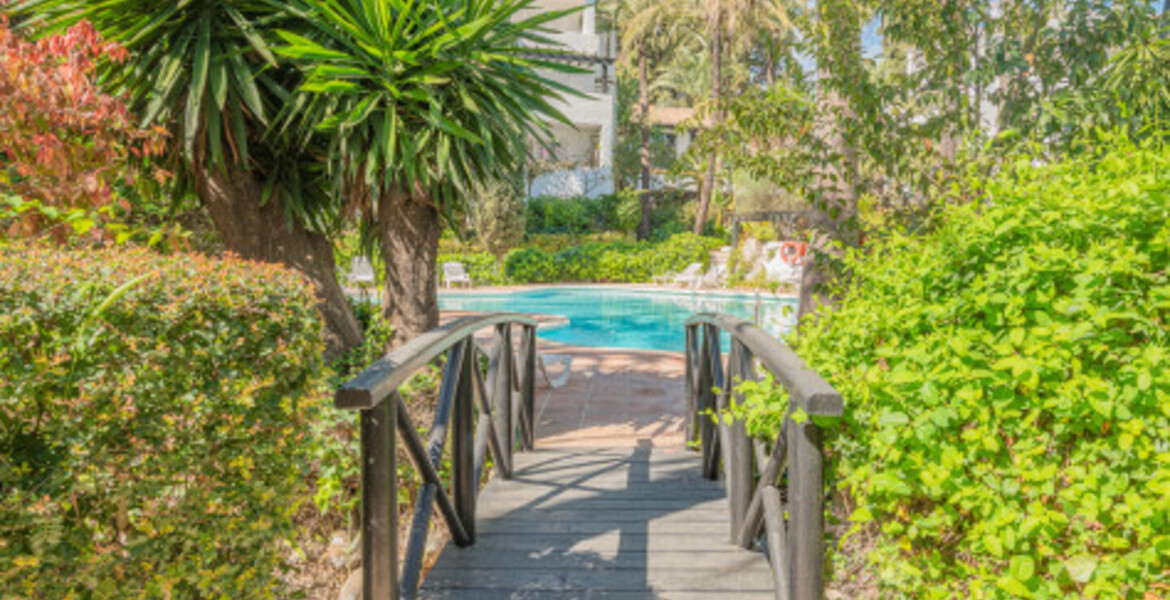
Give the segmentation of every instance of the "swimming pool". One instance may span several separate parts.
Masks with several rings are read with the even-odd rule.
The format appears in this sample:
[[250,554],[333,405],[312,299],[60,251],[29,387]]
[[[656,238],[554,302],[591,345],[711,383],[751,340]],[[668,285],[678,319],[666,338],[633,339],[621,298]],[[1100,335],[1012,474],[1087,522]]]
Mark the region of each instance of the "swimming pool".
[[[708,311],[727,313],[751,320],[755,319],[757,301],[754,295],[716,295],[686,292],[650,291],[592,287],[554,287],[508,292],[440,294],[439,303],[442,310],[496,311],[549,314],[566,317],[568,324],[558,328],[541,327],[538,335],[547,340],[584,346],[675,351],[682,352],[685,348],[684,322],[692,313]],[[785,333],[794,325],[797,299],[780,299],[761,296],[759,304],[761,326],[777,335]]]

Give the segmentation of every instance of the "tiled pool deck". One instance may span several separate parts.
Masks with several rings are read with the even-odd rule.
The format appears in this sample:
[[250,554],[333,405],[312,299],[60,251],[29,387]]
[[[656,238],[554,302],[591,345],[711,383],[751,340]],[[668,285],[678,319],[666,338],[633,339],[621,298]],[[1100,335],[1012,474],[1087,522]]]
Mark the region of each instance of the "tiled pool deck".
[[685,408],[684,359],[682,353],[579,347],[540,342],[539,352],[572,356],[571,373],[563,388],[537,387],[537,441],[539,447],[635,447],[649,445],[659,447],[681,447],[684,441]]
[[[653,351],[573,346],[538,340],[538,351],[542,354],[567,355],[571,357],[570,374],[562,388],[551,388],[543,377],[537,376],[537,444],[542,447],[604,447],[627,448],[649,445],[656,447],[683,447],[686,408],[684,355],[680,352]],[[535,315],[541,326],[556,326],[558,317]],[[442,322],[471,314],[467,312],[444,311]],[[492,333],[486,329],[477,334],[477,339],[486,345],[491,343]],[[549,376],[559,379],[560,367],[549,362]]]

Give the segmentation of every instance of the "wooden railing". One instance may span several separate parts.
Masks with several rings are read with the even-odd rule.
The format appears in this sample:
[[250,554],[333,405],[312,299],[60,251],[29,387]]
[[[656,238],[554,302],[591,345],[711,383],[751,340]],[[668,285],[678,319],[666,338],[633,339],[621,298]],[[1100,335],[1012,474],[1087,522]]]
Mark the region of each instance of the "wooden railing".
[[[465,547],[475,542],[475,504],[489,447],[495,468],[503,478],[511,477],[513,449],[533,449],[535,422],[533,418],[536,353],[535,320],[518,314],[489,314],[462,318],[417,337],[375,363],[336,391],[335,404],[338,408],[360,410],[362,478],[362,581],[364,598],[384,600],[416,597],[433,508],[436,503],[454,543]],[[412,375],[446,353],[437,405],[427,442],[424,446],[397,389]],[[415,507],[402,573],[398,577],[396,427],[423,482]],[[488,327],[496,328],[486,373],[481,372],[480,354],[472,335]],[[448,433],[451,440],[451,492],[444,488],[439,473]],[[512,325],[522,326],[518,357],[514,351]]]
[[[823,519],[824,504],[823,455],[821,431],[811,418],[834,418],[842,415],[843,403],[840,394],[781,341],[743,319],[716,313],[695,314],[686,323],[686,385],[690,403],[688,437],[701,443],[703,477],[718,479],[721,463],[730,502],[732,542],[750,549],[764,530],[764,547],[772,564],[776,600],[814,600],[823,597],[824,530]],[[789,409],[770,449],[766,440],[750,438],[743,419],[730,420],[722,415],[734,401],[743,401],[736,396],[737,383],[758,378],[757,363],[773,375],[774,379],[788,391]],[[730,349],[725,370],[721,352],[721,330],[730,334]],[[778,488],[787,479],[786,495]]]

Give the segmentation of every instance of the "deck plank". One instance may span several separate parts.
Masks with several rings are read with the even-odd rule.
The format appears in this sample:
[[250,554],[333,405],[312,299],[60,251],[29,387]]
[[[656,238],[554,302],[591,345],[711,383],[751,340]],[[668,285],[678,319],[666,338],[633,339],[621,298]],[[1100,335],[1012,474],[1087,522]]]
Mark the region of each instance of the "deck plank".
[[511,481],[493,480],[482,490],[477,507],[477,542],[463,549],[448,545],[427,577],[419,596],[426,600],[692,600],[718,598],[737,600],[765,600],[773,597],[771,571],[763,554],[739,549],[730,543],[727,502],[720,484],[700,478],[698,455],[682,450],[642,447],[629,449],[544,449],[516,455],[516,471]]

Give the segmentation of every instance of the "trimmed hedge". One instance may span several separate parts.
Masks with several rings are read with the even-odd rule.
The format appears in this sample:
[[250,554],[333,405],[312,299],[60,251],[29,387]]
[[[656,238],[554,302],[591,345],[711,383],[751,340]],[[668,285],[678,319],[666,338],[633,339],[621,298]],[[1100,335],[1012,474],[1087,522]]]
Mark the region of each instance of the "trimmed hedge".
[[55,598],[269,598],[286,596],[282,581],[294,534],[293,514],[312,491],[309,481],[313,448],[309,432],[321,408],[321,329],[311,287],[299,276],[276,266],[182,254],[163,256],[141,250],[62,251],[37,247],[0,247],[0,586],[4,597]]
[[512,251],[505,257],[505,274],[510,281],[518,283],[579,282],[650,282],[653,277],[680,271],[693,262],[706,263],[710,251],[725,244],[721,239],[702,237],[687,233],[675,235],[660,243],[620,241],[588,243],[554,252],[548,252],[534,248],[524,248]]
[[1164,591],[1170,559],[1170,281],[1170,153],[1125,148],[1104,156],[1041,168],[1022,165],[988,184],[989,204],[946,207],[936,230],[920,236],[895,233],[846,261],[857,277],[846,285],[838,308],[807,324],[797,341],[800,354],[834,383],[847,399],[844,424],[831,429],[826,445],[833,454],[838,487],[849,499],[853,529],[879,533],[868,558],[885,598],[1150,598]]

